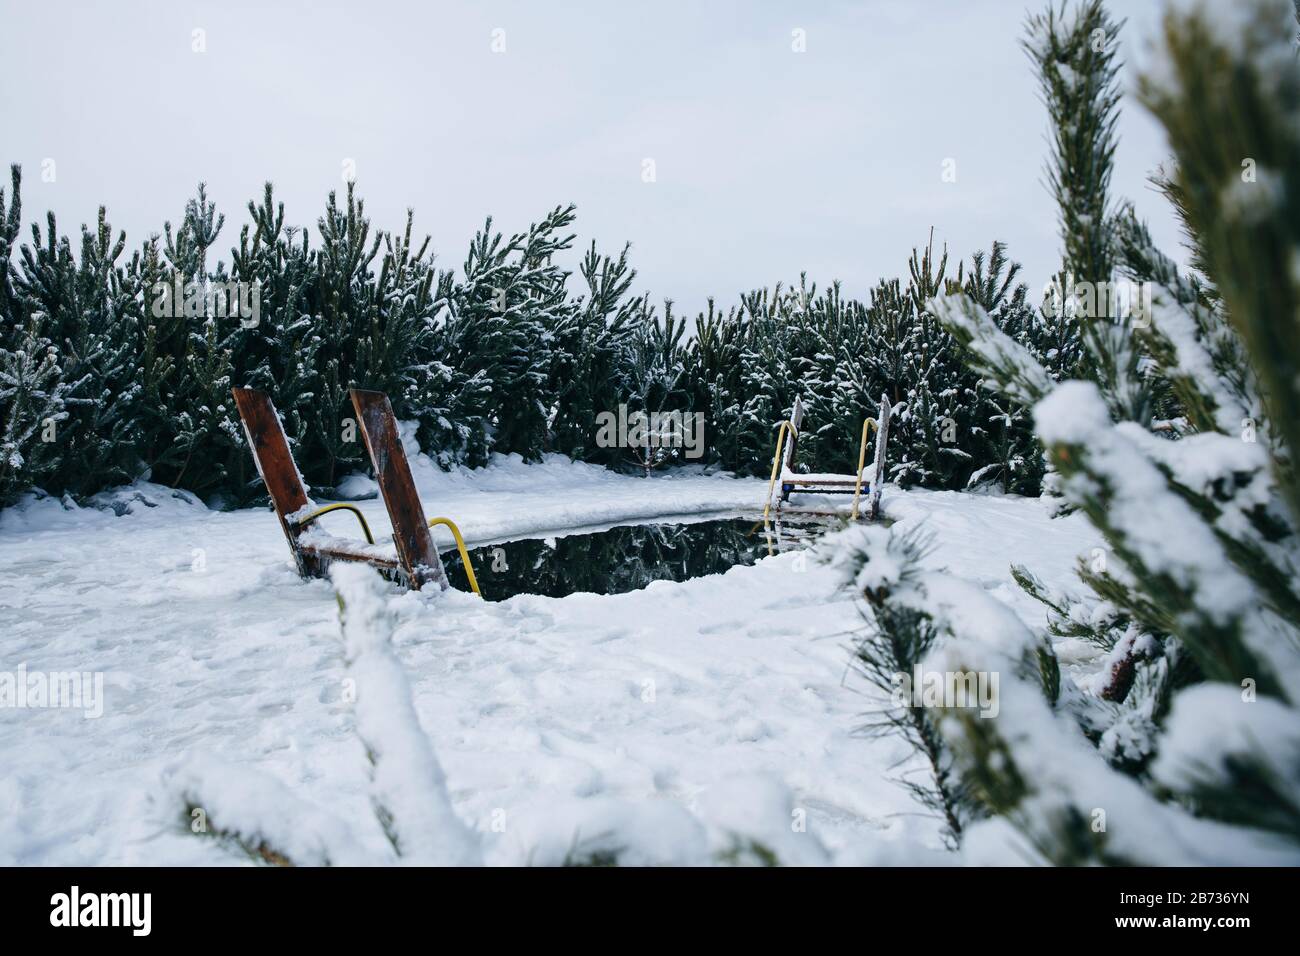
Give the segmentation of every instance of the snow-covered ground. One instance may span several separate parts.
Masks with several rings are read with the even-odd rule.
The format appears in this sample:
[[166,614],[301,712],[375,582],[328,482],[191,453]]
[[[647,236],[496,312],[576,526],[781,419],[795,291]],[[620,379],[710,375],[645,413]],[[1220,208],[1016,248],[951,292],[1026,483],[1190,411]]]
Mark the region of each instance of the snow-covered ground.
[[[599,839],[642,848],[647,861],[693,862],[691,820],[713,834],[744,833],[776,847],[786,862],[928,862],[942,859],[937,823],[924,817],[894,778],[909,755],[902,743],[854,734],[869,701],[847,653],[860,611],[830,569],[790,552],[718,575],[611,596],[519,597],[493,604],[459,592],[394,595],[397,653],[409,676],[420,721],[432,740],[459,815],[480,833],[489,862],[552,862]],[[122,512],[33,500],[0,514],[0,671],[104,672],[103,716],[91,720],[72,710],[0,708],[0,864],[215,864],[242,859],[177,827],[177,808],[157,802],[163,770],[192,753],[257,768],[353,823],[365,841],[384,843],[367,803],[365,760],[345,695],[338,611],[329,582],[299,580],[277,523],[267,510],[217,512],[169,489],[144,484],[103,498]],[[643,519],[760,509],[767,482],[696,473],[630,478],[555,457],[537,466],[503,458],[481,471],[444,474],[418,458],[413,465],[427,513],[455,518],[471,543]],[[1036,625],[1042,615],[1010,580],[1009,563],[1025,563],[1052,585],[1069,583],[1075,558],[1100,543],[1080,517],[1052,520],[1039,500],[886,489],[886,511],[904,528],[922,524],[934,538],[930,562],[975,581]],[[376,531],[389,526],[380,501],[360,503]],[[352,534],[349,515],[326,518],[338,534]]]

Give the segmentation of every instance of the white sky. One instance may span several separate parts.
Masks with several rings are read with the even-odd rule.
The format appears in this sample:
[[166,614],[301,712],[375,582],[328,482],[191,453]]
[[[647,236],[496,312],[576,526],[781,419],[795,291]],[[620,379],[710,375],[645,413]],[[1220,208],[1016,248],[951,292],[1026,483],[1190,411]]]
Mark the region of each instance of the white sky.
[[[517,230],[559,203],[578,203],[578,247],[594,239],[609,253],[631,240],[638,286],[694,315],[710,293],[729,306],[738,292],[807,273],[822,286],[839,277],[850,294],[863,296],[877,278],[903,274],[911,247],[924,244],[929,228],[961,258],[1002,238],[1035,288],[1045,283],[1060,259],[1054,206],[1043,184],[1047,123],[1028,60],[1018,45],[1027,8],[1023,0],[880,0],[876,2],[505,2],[92,2],[0,0],[0,59],[8,79],[0,86],[0,159],[24,165],[24,219],[56,211],[63,232],[75,235],[102,202],[132,248],[169,218],[175,225],[200,179],[228,218],[218,244],[225,256],[267,178],[274,182],[290,223],[314,226],[330,189],[342,189],[342,163],[350,157],[373,225],[397,229],[413,205],[419,232],[431,234],[441,267],[460,266],[471,235],[489,213],[505,230]],[[1114,194],[1133,198],[1167,252],[1181,256],[1174,219],[1144,177],[1166,155],[1163,134],[1130,98],[1121,121]],[[1139,64],[1160,9],[1157,0],[1113,0],[1112,11],[1130,20],[1124,31],[1126,60]],[[957,182],[940,180],[944,159],[956,160]],[[806,31],[806,53],[792,52],[794,29]],[[194,29],[206,31],[206,53],[192,52]],[[645,158],[655,161],[657,182],[641,181]],[[492,31],[504,30],[506,52],[492,53]],[[45,159],[55,160],[55,182],[41,182]]]

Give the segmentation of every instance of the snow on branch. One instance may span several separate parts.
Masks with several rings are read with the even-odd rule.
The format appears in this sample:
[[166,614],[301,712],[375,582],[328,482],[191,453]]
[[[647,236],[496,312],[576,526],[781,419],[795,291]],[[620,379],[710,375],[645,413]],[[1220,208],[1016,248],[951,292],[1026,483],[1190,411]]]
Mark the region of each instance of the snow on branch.
[[[1019,834],[1010,840],[1032,859],[1063,865],[1193,865],[1270,862],[1276,866],[1296,862],[1297,851],[1223,823],[1193,818],[1176,805],[1162,803],[1136,780],[1112,768],[1068,719],[1025,682],[1011,680],[1003,682],[996,715],[990,718],[968,708],[946,708],[940,726],[972,791],[1015,826]],[[952,642],[925,663],[931,669],[986,671],[1000,666],[999,656],[977,641]],[[966,835],[964,849],[967,863],[1001,862],[1005,853],[1005,826],[995,819],[973,823]]]
[[1240,822],[1244,826],[1281,832],[1300,846],[1300,725],[1294,710],[1274,700],[1257,699],[1239,689],[1219,684],[1204,684],[1185,689],[1174,700],[1158,759],[1151,768],[1154,781],[1188,798],[1217,817]]
[[391,861],[371,855],[361,845],[347,822],[298,796],[272,775],[210,757],[190,757],[164,770],[161,798],[158,802],[162,813],[171,821],[179,811],[183,814],[182,823],[193,832],[238,847],[256,861],[278,865],[373,865]]
[[974,369],[994,383],[998,391],[1023,404],[1032,404],[1047,395],[1055,386],[1053,379],[1029,350],[1002,331],[986,310],[965,293],[951,293],[935,297],[929,304],[929,308],[948,332],[968,351]]
[[455,813],[449,797],[444,773],[416,714],[409,682],[391,646],[393,623],[381,577],[367,565],[339,563],[331,567],[331,577],[337,589],[348,671],[356,683],[356,728],[371,764],[372,802],[386,835],[403,862],[427,865],[471,865],[483,862],[477,838]]
[[1185,497],[1171,487],[1169,478],[1132,438],[1132,429],[1113,425],[1099,390],[1090,382],[1066,382],[1035,407],[1037,429],[1063,479],[1061,489],[1066,498],[1083,510],[1166,616],[1163,621],[1153,622],[1145,605],[1128,609],[1159,631],[1162,623],[1183,639],[1209,678],[1236,683],[1246,678],[1257,680],[1262,690],[1285,697],[1282,679],[1289,667],[1262,612],[1264,600],[1249,578],[1235,566],[1213,528]]
[[[945,704],[974,713],[995,714],[1000,702],[1000,676],[1036,685],[1035,692],[1054,700],[1059,690],[1059,669],[1049,646],[1029,631],[1012,610],[971,583],[943,571],[932,571],[921,566],[927,543],[915,534],[900,534],[879,526],[851,529],[824,542],[820,549],[824,557],[865,600],[870,610],[869,625],[855,648],[856,668],[885,697],[860,728],[870,735],[896,734],[923,754],[929,764],[927,777],[903,776],[899,781],[922,806],[944,819],[948,843],[956,847],[969,823],[985,815],[991,807],[987,793],[977,792],[968,773],[961,773],[945,728]],[[997,666],[982,672],[950,667],[946,656],[951,645],[982,644],[986,656],[996,654]]]

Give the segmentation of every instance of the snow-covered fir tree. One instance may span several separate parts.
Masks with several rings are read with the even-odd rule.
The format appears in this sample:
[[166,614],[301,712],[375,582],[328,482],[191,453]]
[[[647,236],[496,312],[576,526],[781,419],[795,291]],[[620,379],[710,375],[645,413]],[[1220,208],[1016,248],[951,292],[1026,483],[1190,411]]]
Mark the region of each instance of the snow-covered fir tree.
[[596,421],[602,412],[612,412],[628,400],[630,385],[628,378],[646,319],[645,297],[629,294],[637,274],[629,263],[629,247],[625,246],[616,258],[600,255],[592,242],[578,267],[587,289],[550,332],[553,346],[549,385],[554,404],[549,426],[551,447],[581,459],[612,466],[623,460],[625,449],[600,446]]
[[661,417],[664,413],[690,411],[682,407],[685,402],[683,347],[684,324],[674,315],[671,300],[665,301],[662,321],[645,305],[632,341],[625,381],[628,414],[642,413],[638,425],[629,432],[626,453],[637,466],[646,472],[669,463],[684,463],[683,448],[671,420]]
[[[951,280],[946,253],[914,252],[906,281],[883,281],[865,303],[846,297],[837,282],[822,289],[807,277],[746,293],[726,311],[711,300],[690,331],[677,315],[661,317],[633,287],[635,275],[626,246],[615,258],[588,248],[574,278],[558,258],[572,246],[573,207],[558,207],[523,232],[506,237],[488,225],[476,235],[460,269],[437,269],[428,239],[417,239],[412,213],[397,233],[376,229],[351,183],[344,196],[331,194],[313,229],[291,225],[269,182],[224,257],[218,252],[226,221],[201,184],[175,228],[170,222],[131,252],[103,217],[84,233],[77,253],[51,216],[27,246],[17,242],[18,177],[15,171],[0,308],[13,356],[46,338],[44,379],[53,390],[58,440],[15,456],[5,501],[34,486],[82,497],[142,477],[199,492],[214,503],[241,504],[262,495],[228,391],[237,383],[272,393],[307,484],[327,490],[368,463],[350,416],[349,387],[377,388],[389,394],[399,418],[414,422],[418,444],[442,467],[485,464],[493,453],[517,453],[530,460],[550,451],[609,466],[647,465],[645,458],[597,442],[599,415],[619,408],[704,414],[704,462],[741,474],[763,474],[769,466],[778,425],[799,397],[808,411],[795,467],[844,473],[855,468],[862,425],[886,394],[900,422],[891,441],[891,480],[954,489],[974,483],[1034,494],[1039,470],[1023,455],[1024,407],[994,400],[956,358],[955,343],[924,306],[929,296]],[[993,256],[972,261],[993,316],[1041,353],[1036,322],[1025,327],[1022,296],[1002,270],[1014,270],[997,244]],[[257,316],[242,315],[224,295],[232,289],[257,300]],[[40,331],[22,349],[15,344],[39,314]],[[31,443],[30,422],[13,426],[14,443]],[[655,452],[651,466],[682,460]]]
[[[1293,263],[1300,247],[1294,196],[1300,195],[1300,69],[1294,53],[1295,11],[1283,0],[1250,0],[1228,18],[1213,4],[1194,3],[1166,15],[1157,66],[1143,77],[1140,97],[1166,129],[1177,160],[1172,179],[1204,273],[1183,275],[1126,209],[1107,219],[1095,244],[1071,252],[1081,263],[1094,253],[1098,280],[1118,269],[1149,285],[1152,307],[1108,316],[1082,315],[1086,378],[1063,381],[996,323],[974,295],[952,291],[933,302],[937,316],[965,345],[973,368],[1010,400],[1034,403],[1035,428],[1059,477],[1060,494],[1102,534],[1108,547],[1080,560],[1077,589],[1046,588],[1028,567],[1015,570],[1023,586],[1049,609],[1049,634],[1095,643],[1093,666],[1080,670],[1058,661],[1051,644],[976,586],[922,566],[919,542],[875,528],[839,555],[875,614],[859,653],[870,675],[918,664],[931,671],[1002,675],[995,716],[949,702],[885,709],[881,721],[902,725],[929,759],[922,794],[947,818],[952,836],[977,849],[985,839],[1009,839],[1032,857],[1060,864],[1286,862],[1300,860],[1300,735],[1294,688],[1300,673],[1300,494],[1293,465],[1300,436],[1293,423],[1300,353]],[[1099,23],[1107,49],[1115,46],[1115,27],[1098,3],[1085,3],[1074,14],[1031,21],[1033,47],[1065,65]],[[1165,427],[1147,397],[1165,388],[1186,414],[1176,428]],[[1104,88],[1113,74],[1104,55],[1070,81],[1078,88]]]

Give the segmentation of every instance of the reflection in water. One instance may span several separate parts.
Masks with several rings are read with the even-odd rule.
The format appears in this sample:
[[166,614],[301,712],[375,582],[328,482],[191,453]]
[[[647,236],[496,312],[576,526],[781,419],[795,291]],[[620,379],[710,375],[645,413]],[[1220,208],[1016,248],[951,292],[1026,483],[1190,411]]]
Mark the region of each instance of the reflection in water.
[[[484,598],[495,602],[523,593],[560,597],[577,592],[611,594],[637,590],[656,580],[680,581],[724,571],[737,564],[750,565],[772,553],[809,546],[815,538],[836,526],[824,522],[770,523],[765,527],[761,520],[731,518],[683,524],[652,524],[621,526],[598,532],[543,539],[527,538],[471,549],[470,554]],[[468,586],[459,555],[453,550],[442,555],[453,586],[466,590]]]

